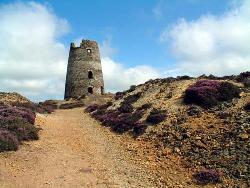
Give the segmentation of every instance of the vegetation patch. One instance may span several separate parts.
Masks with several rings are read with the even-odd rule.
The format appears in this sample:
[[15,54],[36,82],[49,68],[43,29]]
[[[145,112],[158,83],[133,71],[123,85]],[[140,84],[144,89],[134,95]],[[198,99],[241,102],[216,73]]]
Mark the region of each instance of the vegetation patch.
[[228,82],[221,82],[214,80],[200,80],[186,89],[184,97],[184,103],[189,104],[196,104],[205,108],[209,108],[217,105],[219,102],[224,101],[231,101],[234,97],[239,97],[240,91],[238,87]]
[[146,120],[146,122],[153,124],[157,124],[165,120],[166,116],[166,111],[160,110],[153,108],[155,109],[152,109]]
[[146,110],[151,108],[152,104],[151,103],[147,103],[145,104],[144,104],[141,106],[136,109],[138,110]]
[[133,106],[129,103],[121,103],[121,105],[118,109],[119,112],[124,113],[129,113],[133,112]]
[[202,170],[197,172],[193,175],[193,179],[194,178],[196,183],[199,184],[205,185],[208,184],[213,184],[220,183],[221,181],[221,177],[220,173],[216,170],[206,169],[207,170]]
[[0,152],[7,151],[16,151],[18,149],[19,143],[18,139],[17,139],[16,135],[7,130],[3,129],[0,129]]
[[35,112],[30,109],[22,107],[0,106],[0,129],[2,134],[1,137],[0,151],[4,151],[17,150],[18,148],[19,143],[24,140],[35,140],[39,139],[38,133],[39,129],[34,126],[35,120]]
[[134,103],[141,97],[142,93],[142,92],[138,92],[138,93],[131,95],[130,95],[125,98],[124,99],[123,103],[126,103],[129,104],[127,103],[132,104]]

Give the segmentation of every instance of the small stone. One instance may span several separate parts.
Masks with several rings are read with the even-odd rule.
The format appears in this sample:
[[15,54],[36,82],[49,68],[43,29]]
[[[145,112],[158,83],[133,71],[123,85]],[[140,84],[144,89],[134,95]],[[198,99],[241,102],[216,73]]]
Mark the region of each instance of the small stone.
[[196,136],[195,139],[197,140],[201,140],[202,138],[198,136]]
[[162,152],[162,155],[166,156],[167,155],[171,154],[172,153],[171,149],[167,148],[164,148]]
[[180,153],[180,149],[176,147],[175,146],[174,150],[176,153]]
[[239,137],[243,140],[245,140],[249,138],[248,134],[244,133],[240,134]]

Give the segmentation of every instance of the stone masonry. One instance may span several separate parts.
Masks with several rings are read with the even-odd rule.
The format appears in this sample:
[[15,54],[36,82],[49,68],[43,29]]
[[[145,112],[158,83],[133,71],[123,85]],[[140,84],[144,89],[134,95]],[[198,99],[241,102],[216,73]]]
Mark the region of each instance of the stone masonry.
[[102,70],[99,50],[97,42],[88,40],[83,40],[78,48],[75,44],[71,43],[69,55],[67,71],[65,89],[65,94],[64,98],[67,99],[72,98],[77,99],[82,97],[86,95],[99,94],[104,94],[104,86]]

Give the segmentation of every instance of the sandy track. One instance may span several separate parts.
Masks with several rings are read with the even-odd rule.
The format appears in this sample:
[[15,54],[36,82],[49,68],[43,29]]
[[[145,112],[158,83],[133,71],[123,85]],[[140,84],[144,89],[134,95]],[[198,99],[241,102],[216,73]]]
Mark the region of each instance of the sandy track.
[[79,108],[71,110],[59,110],[50,115],[38,115],[36,123],[43,129],[40,133],[40,140],[26,143],[16,152],[0,153],[0,187],[23,187],[27,188],[46,187],[137,187],[158,187],[155,183],[155,177],[153,173],[142,166],[134,163],[137,159],[133,159],[133,156],[122,146],[123,138],[115,135],[105,128],[100,126],[96,121],[92,119]]

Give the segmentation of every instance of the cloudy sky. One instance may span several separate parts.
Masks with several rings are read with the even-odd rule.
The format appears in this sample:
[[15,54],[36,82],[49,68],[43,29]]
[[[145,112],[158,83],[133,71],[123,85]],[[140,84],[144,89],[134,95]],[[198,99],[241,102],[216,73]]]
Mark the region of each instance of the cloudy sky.
[[21,1],[1,0],[0,7],[0,91],[16,91],[36,101],[53,98],[63,99],[69,44],[73,41],[78,42],[81,38],[97,40],[101,49],[103,71],[106,91],[113,92],[126,89],[131,85],[142,83],[152,78],[174,76],[186,74],[195,76],[203,74],[213,74],[217,75],[236,74],[250,69],[250,0],[211,0],[207,1],[201,0],[128,0],[124,1],[110,0],[74,0],[68,1],[64,0],[53,0]]

